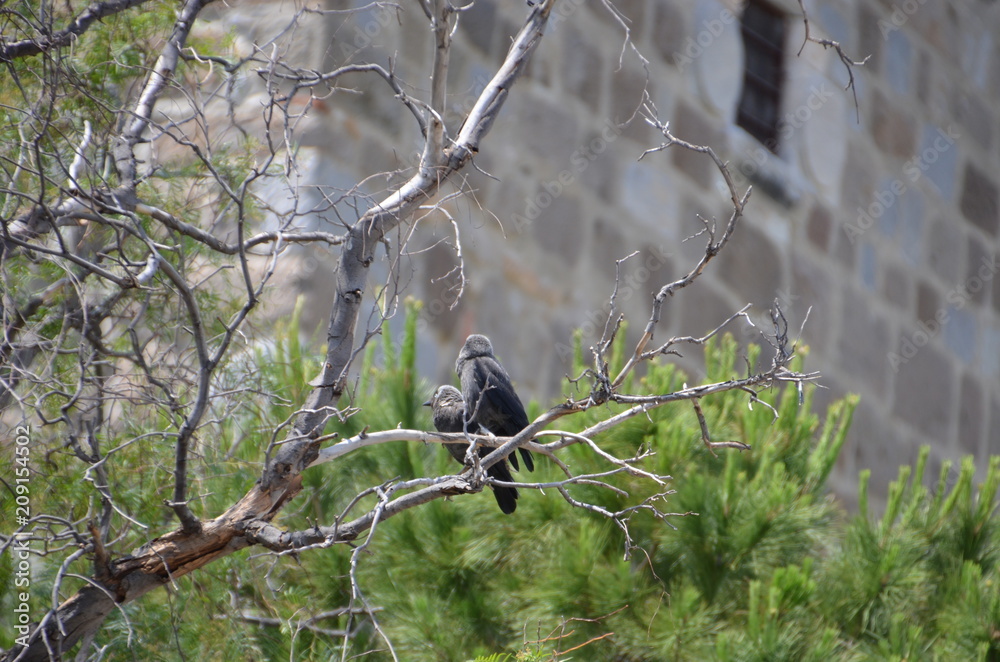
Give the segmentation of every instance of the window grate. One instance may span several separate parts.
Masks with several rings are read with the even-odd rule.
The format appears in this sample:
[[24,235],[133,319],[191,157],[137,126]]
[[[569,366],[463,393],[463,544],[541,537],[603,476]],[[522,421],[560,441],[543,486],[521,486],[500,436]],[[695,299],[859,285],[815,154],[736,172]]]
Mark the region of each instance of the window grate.
[[773,152],[777,152],[785,54],[785,17],[781,12],[764,3],[752,1],[746,6],[741,22],[741,26],[745,55],[745,68],[743,86],[737,114],[737,123]]

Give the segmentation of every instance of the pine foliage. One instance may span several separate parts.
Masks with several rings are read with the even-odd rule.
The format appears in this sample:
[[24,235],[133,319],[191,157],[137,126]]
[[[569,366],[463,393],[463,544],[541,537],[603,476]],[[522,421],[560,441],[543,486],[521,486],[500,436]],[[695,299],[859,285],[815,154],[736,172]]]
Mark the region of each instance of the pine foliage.
[[[487,492],[426,504],[378,525],[358,567],[358,580],[400,659],[492,662],[548,660],[693,661],[1000,660],[1000,519],[997,514],[1000,457],[993,457],[980,485],[971,459],[942,465],[934,481],[927,475],[928,449],[889,486],[884,514],[874,515],[868,501],[869,472],[861,474],[858,514],[849,515],[828,495],[827,480],[844,442],[856,400],[853,396],[831,405],[822,421],[813,411],[810,388],[801,396],[792,388],[765,394],[750,408],[746,393],[730,392],[704,399],[702,406],[714,438],[746,441],[753,450],[712,453],[701,443],[698,422],[688,403],[663,406],[596,438],[603,449],[622,458],[650,448],[649,469],[674,476],[666,508],[680,514],[663,521],[638,512],[628,523],[632,547],[618,526],[597,514],[571,507],[557,493],[523,490],[515,515],[504,516]],[[261,660],[391,659],[368,616],[337,611],[362,605],[350,591],[350,549],[342,546],[276,559],[253,548],[177,580],[175,587],[125,607],[102,634],[108,660],[252,659]],[[296,317],[274,345],[248,359],[262,392],[274,394],[224,418],[219,439],[203,441],[204,510],[209,513],[246,487],[274,427],[289,416],[296,394],[315,367],[299,343]],[[304,490],[276,524],[296,528],[333,520],[361,490],[390,480],[456,472],[458,466],[442,447],[397,443],[368,448],[306,472]],[[388,338],[367,350],[349,403],[359,412],[328,428],[346,437],[365,428],[432,427],[423,403],[433,387],[416,375],[416,304],[410,304],[399,344]],[[736,342],[728,337],[705,349],[708,380],[727,380],[744,368]],[[687,378],[671,365],[651,365],[642,390],[662,393],[679,387]],[[618,511],[627,504],[623,495],[590,486],[574,486],[573,496]],[[607,469],[589,450],[575,445],[560,456],[579,473]],[[617,410],[612,406],[559,421],[562,429],[580,430]],[[562,475],[541,456],[535,473],[514,475],[517,480],[558,480]],[[156,503],[155,480],[132,486],[138,502]],[[615,486],[634,496],[649,488],[631,477],[615,476]],[[9,555],[0,561],[0,587],[12,585]],[[72,487],[46,498],[72,498]],[[50,600],[39,580],[39,600]]]

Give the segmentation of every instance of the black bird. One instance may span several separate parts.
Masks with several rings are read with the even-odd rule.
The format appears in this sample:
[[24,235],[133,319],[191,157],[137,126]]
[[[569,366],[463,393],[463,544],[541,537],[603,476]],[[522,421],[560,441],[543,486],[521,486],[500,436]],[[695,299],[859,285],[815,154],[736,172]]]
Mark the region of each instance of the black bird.
[[[456,366],[466,407],[472,420],[496,436],[514,436],[523,430],[529,423],[524,407],[513,388],[508,374],[494,356],[492,344],[486,336],[474,334],[468,337],[457,359]],[[522,447],[519,451],[528,471],[533,471],[534,465],[531,453]],[[512,453],[508,458],[515,470],[519,470],[517,458]]]
[[[439,432],[464,432],[465,405],[461,392],[453,386],[443,385],[436,389],[431,399],[423,405],[432,407],[432,414],[435,427]],[[503,513],[510,514],[515,511],[518,494],[516,488],[492,485],[492,489],[498,505]],[[498,481],[514,482],[506,460],[502,460],[487,469],[487,474]],[[458,443],[445,444],[446,448],[455,459],[464,465],[469,444],[462,442]],[[469,434],[482,434],[479,425],[474,422],[469,422],[468,429]],[[495,449],[481,446],[478,451],[480,457],[484,457]]]

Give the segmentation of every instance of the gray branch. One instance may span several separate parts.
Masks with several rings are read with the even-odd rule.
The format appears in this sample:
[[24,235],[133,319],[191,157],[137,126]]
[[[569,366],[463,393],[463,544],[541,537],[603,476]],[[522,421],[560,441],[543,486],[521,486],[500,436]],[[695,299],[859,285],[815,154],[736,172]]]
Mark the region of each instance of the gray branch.
[[[488,84],[467,117],[457,139],[426,159],[416,175],[385,199],[368,210],[346,233],[338,266],[328,334],[328,351],[323,369],[292,430],[273,461],[267,465],[259,483],[221,516],[202,523],[199,530],[183,527],[159,537],[129,556],[109,562],[103,590],[88,585],[47,615],[30,636],[27,648],[16,647],[6,653],[2,660],[48,660],[50,648],[60,654],[98,630],[115,605],[129,603],[183,575],[252,544],[269,544],[271,537],[285,535],[268,523],[301,488],[301,472],[315,459],[320,443],[316,440],[343,391],[355,352],[355,330],[364,296],[368,268],[374,259],[374,250],[388,232],[407,219],[422,204],[437,194],[442,184],[471,160],[502,108],[507,95],[543,36],[543,29],[556,0],[546,0],[532,10],[496,75]],[[200,0],[190,0],[184,6],[173,33],[140,98],[133,119],[115,147],[115,159],[123,189],[132,192],[137,170],[133,150],[149,123],[152,106],[166,85],[193,20],[204,3]],[[385,505],[379,514],[382,519],[441,496],[442,489],[457,493],[471,489],[457,478],[404,495]],[[343,535],[354,538],[372,526],[375,514],[371,512],[339,527]],[[432,129],[425,140],[434,140]]]

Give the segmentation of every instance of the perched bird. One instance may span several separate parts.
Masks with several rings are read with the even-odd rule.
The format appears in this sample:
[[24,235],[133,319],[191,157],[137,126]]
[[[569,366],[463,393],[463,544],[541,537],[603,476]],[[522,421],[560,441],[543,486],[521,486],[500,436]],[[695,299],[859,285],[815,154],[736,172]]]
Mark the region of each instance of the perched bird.
[[[461,393],[455,386],[443,385],[437,388],[429,401],[422,404],[432,407],[432,414],[435,427],[439,432],[464,432],[465,404]],[[492,489],[498,505],[503,513],[510,514],[515,511],[518,494],[516,488],[492,485]],[[502,460],[487,469],[487,474],[498,481],[514,482],[506,460]],[[445,444],[446,448],[455,459],[464,465],[468,444],[461,442]],[[472,434],[481,434],[480,426],[473,422],[469,422],[468,432]],[[478,450],[480,457],[484,457],[495,449],[481,446]]]
[[[457,359],[456,370],[460,379],[462,394],[471,419],[496,436],[514,436],[523,430],[529,423],[524,407],[513,388],[508,374],[494,356],[492,344],[486,336],[475,334],[468,337]],[[533,471],[534,465],[531,453],[522,447],[519,451],[528,471]],[[516,471],[520,469],[515,455],[511,454],[508,459]]]

